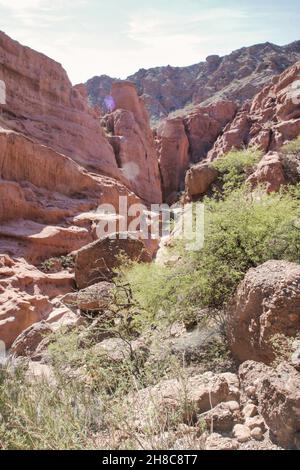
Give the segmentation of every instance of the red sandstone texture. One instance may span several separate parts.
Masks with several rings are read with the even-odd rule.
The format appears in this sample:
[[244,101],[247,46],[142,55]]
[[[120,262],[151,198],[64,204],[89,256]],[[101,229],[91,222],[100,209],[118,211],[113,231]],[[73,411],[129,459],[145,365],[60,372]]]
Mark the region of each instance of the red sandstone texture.
[[[149,203],[158,201],[160,192],[160,183],[158,175],[156,154],[150,148],[154,149],[154,144],[150,143],[150,131],[147,114],[134,90],[120,88],[120,92],[115,91],[118,108],[130,111],[134,114],[136,121],[144,140],[149,140],[149,149],[147,148],[146,180],[152,187],[151,191],[146,187],[143,174],[132,185],[132,179],[120,168],[113,148],[106,137],[100,124],[100,110],[89,106],[85,87],[81,86],[73,87],[61,65],[45,56],[27,47],[21,45],[0,31],[0,79],[6,83],[6,105],[2,107],[2,126],[19,132],[52,149],[71,158],[89,171],[103,175],[114,177],[135,190],[144,199]],[[128,156],[131,161],[135,158],[135,154]]]
[[281,186],[287,182],[283,166],[278,153],[274,152],[270,152],[264,156],[257,166],[256,171],[249,177],[247,181],[254,187],[260,184],[265,184],[268,193],[275,192],[279,190]]
[[221,100],[209,106],[204,107],[200,106],[194,108],[192,112],[184,116],[164,120],[159,126],[156,132],[156,137],[157,149],[161,174],[164,200],[169,201],[173,201],[177,198],[177,193],[184,188],[184,184],[185,174],[189,167],[190,163],[196,163],[202,160],[206,157],[207,153],[213,146],[216,140],[228,123],[232,121],[237,111],[237,107],[233,102]]
[[0,340],[4,341],[6,348],[9,348],[15,339],[27,328],[33,324],[42,320],[47,319],[52,322],[60,320],[65,314],[73,314],[62,306],[59,301],[59,297],[65,293],[72,291],[74,286],[73,281],[73,276],[67,272],[46,275],[34,267],[28,264],[23,260],[14,261],[6,255],[0,255]]
[[[72,312],[60,305],[58,297],[74,288],[74,274],[67,272],[45,275],[33,266],[51,258],[70,254],[97,239],[97,223],[105,217],[96,211],[100,204],[111,204],[118,212],[120,196],[127,196],[128,205],[142,201],[132,190],[131,186],[148,203],[161,201],[160,177],[153,136],[148,123],[147,114],[133,87],[115,94],[115,100],[121,109],[116,112],[130,117],[129,122],[116,123],[116,128],[124,142],[129,131],[131,144],[124,154],[125,162],[136,162],[140,169],[140,176],[132,181],[118,162],[114,150],[101,128],[99,111],[88,107],[85,88],[72,86],[61,66],[47,57],[21,45],[0,32],[0,79],[6,82],[6,104],[1,106],[0,127],[0,252],[1,256],[0,277],[0,338],[8,348],[21,332],[36,322],[69,319]],[[140,138],[139,154],[133,153]]]
[[265,152],[278,149],[286,142],[296,138],[300,133],[300,61],[273,80],[271,84],[263,88],[263,90],[254,97],[252,104],[241,109],[232,123],[228,125],[223,134],[216,142],[213,148],[208,155],[208,159],[214,159],[234,148],[241,148],[246,145],[249,146],[257,146]]
[[139,196],[149,202],[158,203],[162,201],[161,183],[158,162],[153,134],[150,128],[148,115],[143,103],[138,96],[134,85],[129,82],[118,82],[113,84],[111,91],[111,95],[115,111],[110,114],[106,115],[102,122],[106,130],[109,135],[109,139],[114,149],[116,159],[121,173],[127,181],[131,189]]
[[[96,176],[89,173],[71,159],[35,142],[28,138],[13,131],[0,130],[0,193],[1,197],[0,206],[0,252],[5,252],[13,256],[25,256],[29,262],[38,262],[49,257],[68,253],[79,248],[92,241],[92,231],[93,217],[88,214],[96,210],[101,203],[110,203],[118,210],[119,196],[128,196],[130,202],[139,202],[138,198],[121,184],[111,178]],[[87,213],[85,220],[77,221],[77,215]]]
[[70,157],[84,166],[97,171],[102,171],[112,176],[118,176],[118,170],[111,147],[103,135],[96,112],[88,106],[87,101],[78,88],[74,88],[69,80],[65,71],[59,63],[27,47],[21,45],[1,32],[0,37],[0,79],[6,83],[6,105],[4,109],[8,127],[33,138],[53,149]]
[[185,131],[185,127],[182,118],[176,118],[172,119],[168,119],[162,122],[157,131],[156,140],[157,149],[161,174],[164,201],[171,202],[176,200],[177,192],[181,189],[183,189],[183,185],[185,174],[189,166],[190,157],[189,156],[189,142]]
[[227,124],[231,122],[235,116],[237,111],[237,107],[234,102],[221,100],[209,106],[196,108],[184,118],[184,122],[190,145],[190,153],[192,162],[196,163],[205,158],[208,152],[213,146],[215,142]]

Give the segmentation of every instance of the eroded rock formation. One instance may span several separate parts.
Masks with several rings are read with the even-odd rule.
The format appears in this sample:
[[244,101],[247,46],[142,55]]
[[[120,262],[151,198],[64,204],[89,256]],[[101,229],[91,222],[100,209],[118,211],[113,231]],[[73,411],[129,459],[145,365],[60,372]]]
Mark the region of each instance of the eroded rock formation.
[[[86,311],[98,313],[97,322],[115,299],[114,273],[125,253],[132,260],[150,262],[159,241],[144,240],[141,225],[122,239],[120,226],[122,218],[118,211],[119,196],[127,196],[127,203],[174,201],[182,188],[186,171],[186,187],[189,200],[206,193],[218,174],[209,160],[218,157],[231,148],[258,144],[264,151],[273,150],[300,133],[300,115],[297,86],[300,69],[300,62],[276,78],[250,102],[237,111],[237,104],[253,96],[268,79],[295,61],[300,53],[299,42],[283,48],[268,44],[245,48],[224,58],[209,56],[205,63],[184,69],[168,68],[138,72],[137,82],[144,99],[139,98],[133,83],[115,82],[106,76],[104,85],[98,80],[99,94],[110,94],[109,108],[100,125],[100,110],[89,107],[84,86],[72,87],[62,67],[46,57],[22,46],[0,32],[0,77],[7,85],[7,104],[1,107],[0,128],[0,254],[0,317],[0,339],[12,355],[30,358],[27,375],[31,381],[39,377],[55,385],[53,369],[47,362],[48,336],[63,327],[87,326]],[[128,395],[128,424],[138,434],[149,417],[157,424],[154,435],[171,430],[175,415],[199,445],[199,419],[204,420],[211,433],[202,433],[201,444],[207,450],[225,450],[271,448],[300,448],[299,430],[300,402],[299,392],[300,266],[283,261],[270,261],[247,273],[230,306],[227,321],[227,334],[232,353],[241,364],[239,372],[201,372],[202,362],[198,362],[199,370],[185,367],[186,377],[182,380],[171,378]],[[117,365],[135,358],[137,364],[159,362],[168,345],[173,356],[192,365],[194,352],[199,359],[209,345],[215,347],[214,339],[223,340],[219,328],[209,340],[197,332],[187,332],[182,324],[175,334],[156,345],[161,333],[157,326],[131,340],[100,335],[90,351]],[[248,181],[254,186],[265,182],[269,192],[278,190],[286,181],[284,163],[279,153],[266,154]],[[190,101],[207,103],[180,117],[165,120],[152,135],[143,99],[154,117],[163,114]],[[120,230],[115,239],[99,237],[98,222],[114,221]],[[276,368],[272,363],[277,358],[274,339],[277,335],[283,337],[289,349]],[[111,204],[117,211],[109,214],[96,210],[101,203]],[[89,370],[73,371],[87,386]],[[180,257],[173,256],[167,262],[176,264]]]
[[186,175],[185,182],[185,188],[187,197],[191,200],[195,197],[198,197],[206,193],[217,178],[218,174],[217,170],[209,163],[199,163],[199,164],[192,166]]
[[274,441],[285,448],[300,449],[300,443],[299,429],[300,425],[300,374],[292,366],[287,363],[282,363],[274,369],[252,361],[248,361],[241,365],[239,372],[240,379],[243,387],[243,392],[248,399],[254,400],[257,404],[259,410],[271,432],[271,436]]
[[215,142],[227,124],[231,123],[237,111],[237,107],[234,102],[221,100],[208,106],[198,106],[189,114],[184,118],[184,122],[190,145],[190,152],[191,162],[196,163],[205,158],[208,152],[213,146]]
[[118,235],[113,239],[108,237],[98,240],[84,247],[77,252],[75,263],[75,279],[78,289],[83,289],[92,285],[111,278],[113,274],[113,270],[121,264],[121,255],[125,256],[130,260],[150,262],[151,258],[143,242],[133,235],[129,233],[124,233],[122,239],[122,234]]
[[254,173],[248,178],[247,182],[251,184],[254,187],[260,184],[265,185],[267,193],[275,192],[279,191],[280,187],[287,182],[286,176],[284,170],[279,154],[275,152],[270,152],[264,156],[259,163]]
[[295,337],[300,331],[300,268],[298,264],[281,261],[268,261],[262,265],[249,271],[239,287],[228,313],[227,322],[227,328],[230,347],[235,357],[241,362],[249,359],[270,364],[276,358],[276,350],[274,346],[275,337],[279,334],[288,337]]
[[[147,114],[134,89],[121,84],[118,92],[118,86],[112,88],[118,108],[132,112],[137,124],[135,129],[132,121],[125,118],[120,121],[120,132],[136,134],[133,145],[145,147],[144,158],[144,172],[134,176],[129,172],[121,171],[118,159],[100,124],[100,110],[89,106],[85,87],[79,86],[73,87],[61,65],[47,57],[14,41],[1,32],[0,37],[0,79],[6,84],[6,103],[2,108],[2,118],[1,125],[6,129],[14,130],[27,136],[61,154],[66,155],[91,172],[112,177],[131,187],[149,203],[158,201],[160,192],[160,183],[156,155],[149,126]],[[140,158],[140,151],[135,155],[134,149],[129,147],[127,158],[131,162]],[[143,140],[141,145],[138,140]]]
[[54,274],[45,274],[22,259],[14,261],[8,255],[0,255],[0,340],[4,342],[7,349],[11,346],[14,341],[22,332],[33,324],[46,319],[52,323],[59,320],[67,314],[71,313],[68,309],[59,302],[59,297],[64,294],[72,290],[74,286],[72,274],[65,271]]
[[135,86],[129,82],[118,82],[113,84],[111,91],[111,95],[115,111],[105,117],[102,122],[110,135],[108,137],[114,149],[116,159],[121,173],[128,184],[137,195],[149,202],[158,203],[162,201],[161,183],[157,156],[152,132],[149,125],[149,121],[146,109],[137,94]]
[[8,128],[13,129],[33,138],[60,153],[67,155],[80,164],[92,170],[103,172],[116,178],[119,174],[112,149],[108,142],[104,137],[99,122],[99,117],[93,108],[89,107],[85,96],[81,95],[81,90],[73,87],[61,65],[53,60],[27,47],[21,45],[1,32],[0,37],[0,79],[6,83],[6,104],[3,110]]
[[190,159],[189,154],[189,143],[182,118],[176,118],[163,121],[157,130],[156,140],[158,156],[162,182],[163,196],[164,201],[172,201],[176,200],[178,191],[183,190],[185,174],[189,166]]
[[223,135],[218,138],[213,148],[208,154],[209,159],[217,158],[233,148],[241,148],[244,146],[257,146],[265,152],[278,149],[286,142],[296,138],[300,132],[300,89],[299,85],[300,69],[300,64],[299,60],[296,64],[274,79],[271,84],[265,86],[261,92],[257,94],[253,100],[251,105],[244,106],[238,113],[232,123],[227,126]]

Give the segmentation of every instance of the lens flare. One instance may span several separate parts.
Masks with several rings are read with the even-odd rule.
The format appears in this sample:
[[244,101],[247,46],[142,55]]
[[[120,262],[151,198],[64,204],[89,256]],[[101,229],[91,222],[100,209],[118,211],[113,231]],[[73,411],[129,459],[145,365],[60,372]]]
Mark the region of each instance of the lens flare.
[[114,111],[116,108],[116,104],[114,98],[111,96],[109,95],[104,98],[104,105],[107,111],[110,112]]

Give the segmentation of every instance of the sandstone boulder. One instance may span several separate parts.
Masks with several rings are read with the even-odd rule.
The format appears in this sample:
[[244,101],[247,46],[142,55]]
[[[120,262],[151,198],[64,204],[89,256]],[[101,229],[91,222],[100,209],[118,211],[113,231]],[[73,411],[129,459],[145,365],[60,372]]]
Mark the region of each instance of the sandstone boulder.
[[14,356],[30,357],[34,354],[38,346],[43,340],[47,336],[53,332],[51,325],[44,321],[42,321],[32,325],[21,333],[12,345],[10,350],[10,354]]
[[240,424],[236,424],[234,427],[233,431],[233,435],[237,440],[238,442],[243,443],[249,441],[251,438],[251,432],[248,426]]
[[249,270],[239,287],[233,301],[228,310],[227,323],[227,330],[229,345],[234,356],[241,362],[248,360],[254,360],[270,364],[275,358],[275,354],[271,339],[277,334],[289,337],[295,337],[300,330],[300,268],[298,264],[281,261],[269,261],[256,268]]
[[238,450],[239,448],[239,444],[237,440],[236,439],[232,439],[228,437],[225,437],[217,433],[212,433],[214,434],[209,435],[205,442],[205,450],[210,451],[229,451]]
[[255,428],[251,430],[251,438],[252,438],[258,441],[261,441],[264,437],[263,433],[260,427],[255,427]]
[[101,281],[106,281],[113,276],[113,271],[120,263],[120,256],[124,255],[130,259],[142,262],[150,262],[151,258],[146,250],[143,242],[127,232],[123,234],[117,234],[116,238],[107,237],[96,241],[80,249],[77,253],[75,261],[75,278],[78,289],[83,289]]
[[186,175],[185,181],[186,195],[191,199],[198,196],[205,194],[209,189],[211,185],[215,182],[218,176],[217,170],[213,168],[211,164],[205,163],[200,163],[190,168]]
[[259,163],[255,172],[248,178],[247,182],[255,187],[259,184],[265,185],[268,193],[280,191],[279,190],[281,186],[286,183],[286,178],[284,172],[283,166],[281,162],[279,154],[275,152],[271,152],[266,154]]
[[70,293],[64,296],[61,301],[71,308],[74,307],[84,311],[97,311],[105,309],[112,303],[113,299],[113,294],[114,284],[106,282],[101,282],[76,292]]
[[127,341],[119,337],[114,337],[110,338],[107,338],[102,341],[98,343],[93,347],[93,351],[96,355],[104,357],[105,359],[116,363],[126,361],[128,361],[139,358],[140,362],[147,356],[148,350],[146,346],[143,341],[139,340],[131,341]]
[[256,416],[258,413],[257,406],[252,403],[253,404],[249,403],[243,408],[242,413],[245,418],[248,418]]
[[240,412],[240,407],[238,402],[234,401],[227,402],[221,403],[211,410],[205,415],[205,421],[208,429],[213,429],[214,432],[218,432],[223,433],[231,432],[234,426],[241,421]]
[[[287,363],[281,363],[276,369],[249,361],[240,366],[239,374],[243,389],[246,394],[250,387],[254,389],[253,393],[257,402],[260,414],[264,419],[270,430],[271,437],[274,442],[285,448],[300,448],[299,432],[300,426],[300,374],[292,366]],[[259,426],[264,431],[263,427],[258,425],[261,418],[257,416],[247,419],[250,425],[252,424],[252,433]],[[251,424],[248,419],[252,419]],[[255,381],[252,380],[255,376]]]
[[165,380],[152,387],[141,390],[136,394],[128,398],[135,421],[135,426],[139,427],[144,425],[151,419],[163,426],[167,426],[174,414],[181,413],[183,420],[189,423],[194,419],[195,415],[205,413],[223,402],[239,401],[239,382],[237,376],[231,373],[227,373],[215,374],[211,372],[207,372],[201,375],[192,376],[183,381],[175,379]]

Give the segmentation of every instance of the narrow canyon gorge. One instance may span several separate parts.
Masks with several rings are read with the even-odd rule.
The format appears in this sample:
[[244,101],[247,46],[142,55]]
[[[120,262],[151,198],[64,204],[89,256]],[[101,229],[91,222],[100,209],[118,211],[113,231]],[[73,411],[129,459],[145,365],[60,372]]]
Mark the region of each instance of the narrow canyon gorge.
[[[93,436],[86,445],[71,441],[70,446],[125,449],[135,446],[142,448],[225,450],[300,449],[300,289],[298,187],[300,180],[300,40],[283,47],[268,43],[242,48],[224,57],[213,55],[193,66],[144,69],[122,81],[103,75],[73,86],[62,65],[0,32],[0,83],[5,84],[5,100],[0,105],[0,343],[4,345],[5,359],[0,368],[25,366],[24,383],[44,382],[45,391],[64,388],[54,370],[56,366],[69,383],[89,387],[94,401],[97,371],[104,371],[98,380],[105,390],[105,396],[94,414],[89,431]],[[174,226],[168,237],[151,237],[153,206],[168,205],[170,211],[204,203],[208,244],[191,261],[178,242]],[[133,231],[122,225],[120,202],[145,208]],[[13,433],[12,417],[21,415],[17,408],[11,415],[2,410],[0,392],[0,449],[4,447],[1,426]],[[59,362],[58,346],[62,340],[61,358],[73,340],[76,335],[77,358],[67,356],[63,365]],[[120,397],[124,406],[115,420],[112,439],[106,420],[112,408],[118,409]],[[114,237],[99,234],[99,226],[114,225]],[[254,239],[249,247],[236,222]],[[93,420],[98,408],[103,412],[97,426]],[[94,355],[101,361],[95,366],[87,360]],[[128,222],[135,223],[136,213],[128,213]],[[121,391],[117,388],[125,376],[127,381]],[[113,208],[109,213],[98,209],[105,206]],[[216,319],[225,316],[222,329]],[[174,375],[174,370],[183,370],[181,378]],[[202,276],[196,287],[195,272]],[[187,396],[184,407],[182,398],[183,388]],[[41,438],[37,445],[48,447]],[[141,380],[135,389],[131,381]],[[281,356],[276,355],[279,341]]]

